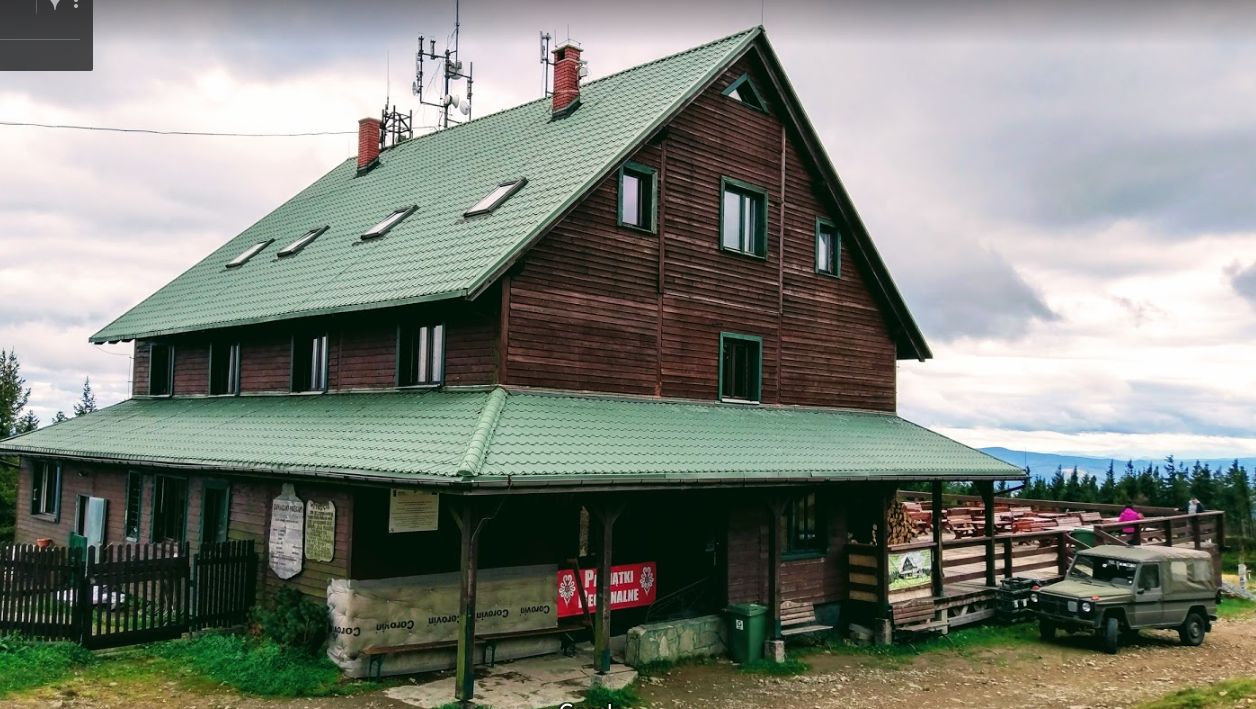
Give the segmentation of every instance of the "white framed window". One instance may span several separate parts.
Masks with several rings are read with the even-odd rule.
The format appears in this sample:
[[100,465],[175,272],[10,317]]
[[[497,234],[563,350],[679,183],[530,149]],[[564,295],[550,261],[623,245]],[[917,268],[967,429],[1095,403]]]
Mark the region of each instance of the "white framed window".
[[61,466],[57,463],[46,461],[35,461],[32,470],[32,483],[30,511],[32,515],[57,519],[60,511],[59,505],[61,494]]
[[294,337],[292,351],[292,381],[291,392],[313,392],[327,390],[328,344],[328,335],[320,334]]
[[398,386],[436,385],[443,382],[444,372],[445,332],[443,324],[403,327],[399,330],[398,364]]
[[366,240],[377,238],[384,235],[412,213],[415,209],[414,205],[395,210],[381,221],[362,234],[360,238]]
[[528,181],[524,178],[501,183],[493,188],[490,192],[477,202],[464,213],[464,218],[493,212],[510,197],[521,189]]
[[277,257],[282,258],[290,256],[299,252],[307,246],[328,229],[326,225],[308,231],[296,240],[283,248],[277,253]]
[[242,266],[268,246],[274,239],[269,239],[258,243],[251,246],[226,264],[226,268],[236,268]]

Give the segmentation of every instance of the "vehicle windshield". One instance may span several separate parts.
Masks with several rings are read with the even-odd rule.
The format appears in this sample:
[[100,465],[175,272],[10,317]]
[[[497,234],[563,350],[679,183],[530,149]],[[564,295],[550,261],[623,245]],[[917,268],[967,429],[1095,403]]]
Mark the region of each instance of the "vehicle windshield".
[[1069,572],[1070,577],[1128,587],[1133,585],[1137,567],[1136,563],[1086,555],[1077,555]]

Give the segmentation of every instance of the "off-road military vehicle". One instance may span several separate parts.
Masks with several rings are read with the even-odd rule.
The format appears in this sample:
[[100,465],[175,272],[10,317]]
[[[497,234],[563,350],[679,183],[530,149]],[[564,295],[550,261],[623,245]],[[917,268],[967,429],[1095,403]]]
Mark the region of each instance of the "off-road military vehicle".
[[1104,545],[1077,552],[1073,563],[1062,581],[1033,590],[1030,599],[1039,620],[1041,638],[1053,640],[1057,629],[1093,631],[1107,653],[1117,653],[1122,634],[1135,633],[1142,628],[1177,629],[1183,645],[1197,646],[1202,643],[1214,620],[1219,596],[1211,555],[1204,551],[1174,547]]

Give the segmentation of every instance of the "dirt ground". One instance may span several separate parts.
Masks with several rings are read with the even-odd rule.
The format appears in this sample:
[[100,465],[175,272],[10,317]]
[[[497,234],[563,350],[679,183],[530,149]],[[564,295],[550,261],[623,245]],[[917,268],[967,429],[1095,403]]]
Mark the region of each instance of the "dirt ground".
[[[1112,657],[1096,650],[1090,637],[1066,636],[1051,644],[1032,642],[964,652],[941,651],[913,657],[895,657],[820,653],[805,657],[812,670],[803,676],[779,678],[742,673],[727,662],[677,668],[664,676],[645,679],[639,687],[646,706],[661,709],[707,708],[748,709],[769,708],[792,709],[855,707],[1084,707],[1101,708],[1130,707],[1181,688],[1236,677],[1256,677],[1256,614],[1217,622],[1202,648],[1181,647],[1173,632],[1147,632]],[[271,700],[244,698],[214,685],[193,686],[181,681],[143,675],[109,680],[78,678],[6,699],[7,706],[74,708],[199,707],[253,709],[336,709],[354,707],[389,709],[410,706],[377,692],[329,699]]]

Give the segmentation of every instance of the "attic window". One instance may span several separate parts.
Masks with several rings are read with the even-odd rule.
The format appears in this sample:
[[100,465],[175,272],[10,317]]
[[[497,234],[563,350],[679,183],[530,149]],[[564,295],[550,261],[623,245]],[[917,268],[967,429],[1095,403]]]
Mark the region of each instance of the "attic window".
[[376,238],[384,235],[415,210],[415,206],[408,206],[396,210],[383,220],[361,235],[361,240],[366,240]]
[[315,239],[327,230],[327,225],[310,230],[293,242],[279,251],[276,255],[281,258],[293,255],[299,252]]
[[766,111],[766,105],[761,95],[751,81],[748,75],[743,74],[725,90],[724,94],[748,106],[761,111]]
[[261,251],[273,241],[273,239],[270,239],[257,243],[250,247],[226,264],[226,268],[234,268],[242,266]]
[[526,179],[520,179],[501,183],[464,213],[464,217],[468,217],[490,213],[499,207],[506,200],[526,184]]

